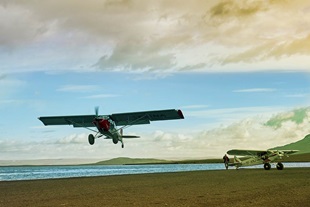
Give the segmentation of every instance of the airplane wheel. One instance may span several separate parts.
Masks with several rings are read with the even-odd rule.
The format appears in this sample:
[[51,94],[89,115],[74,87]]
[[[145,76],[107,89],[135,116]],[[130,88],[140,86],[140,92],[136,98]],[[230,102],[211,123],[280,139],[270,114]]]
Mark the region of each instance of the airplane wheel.
[[269,163],[265,163],[264,166],[265,171],[266,170],[270,170],[271,169],[271,165]]
[[93,145],[95,142],[95,138],[93,134],[89,134],[88,139],[90,145]]
[[284,167],[282,163],[280,162],[278,162],[276,166],[277,169],[279,170],[283,170]]
[[121,147],[122,145],[122,148],[124,148],[124,144],[122,143]]

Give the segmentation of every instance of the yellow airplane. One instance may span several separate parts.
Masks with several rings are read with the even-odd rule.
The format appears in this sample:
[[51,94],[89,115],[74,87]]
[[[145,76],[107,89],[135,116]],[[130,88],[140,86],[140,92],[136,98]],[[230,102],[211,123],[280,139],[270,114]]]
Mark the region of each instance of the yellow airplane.
[[[265,170],[270,170],[271,168],[271,164],[269,163],[276,162],[277,162],[276,167],[279,170],[283,170],[284,166],[282,162],[276,160],[281,160],[283,156],[287,156],[287,157],[291,154],[298,152],[298,150],[267,150],[263,151],[257,150],[246,150],[235,149],[227,151],[227,154],[232,155],[234,155],[234,162],[227,165],[230,166],[235,166],[237,170],[240,167],[245,166],[249,166],[263,164]],[[243,160],[240,159],[236,156],[245,156]]]

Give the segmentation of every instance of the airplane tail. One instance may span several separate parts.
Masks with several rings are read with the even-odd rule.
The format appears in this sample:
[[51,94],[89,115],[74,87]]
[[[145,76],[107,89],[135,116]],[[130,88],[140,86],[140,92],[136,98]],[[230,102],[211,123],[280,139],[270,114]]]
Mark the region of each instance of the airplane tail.
[[238,170],[238,166],[239,168],[242,164],[242,162],[238,157],[237,158],[235,154],[234,158],[233,163],[229,163],[228,165],[231,166],[235,166]]
[[237,158],[235,154],[234,159],[234,163],[240,163],[241,165],[242,162],[238,157]]

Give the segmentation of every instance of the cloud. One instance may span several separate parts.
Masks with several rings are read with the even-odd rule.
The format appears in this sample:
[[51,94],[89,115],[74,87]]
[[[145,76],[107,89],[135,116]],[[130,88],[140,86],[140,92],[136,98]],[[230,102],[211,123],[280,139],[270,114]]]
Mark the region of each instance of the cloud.
[[[274,107],[240,107],[238,108],[231,108],[215,109],[199,110],[195,110],[187,111],[186,114],[187,116],[192,117],[199,118],[208,117],[215,120],[222,119],[234,120],[235,121],[243,119],[248,117],[255,116],[262,116],[266,114],[269,114],[276,111]],[[281,110],[280,107],[277,107],[278,110]]]
[[266,122],[266,126],[274,127],[275,128],[279,128],[283,125],[288,122],[292,122],[298,124],[296,125],[301,125],[302,123],[306,121],[309,122],[310,112],[310,108],[299,108],[290,112],[282,113],[279,114],[273,117],[269,120]]
[[250,88],[248,89],[243,89],[235,90],[232,92],[239,93],[249,93],[264,92],[272,92],[276,91],[276,89],[270,88]]
[[168,133],[158,132],[154,135],[155,141],[166,142],[175,147],[174,151],[179,154],[191,154],[187,152],[191,152],[193,156],[200,157],[204,156],[207,157],[219,157],[227,151],[227,150],[235,148],[246,149],[261,149],[263,150],[295,142],[305,137],[310,131],[308,127],[310,123],[310,108],[300,108],[294,110],[280,113],[266,119],[266,117],[249,117],[235,122],[226,126],[219,127],[209,130],[202,130],[196,134],[180,136],[176,134],[172,135]]
[[98,94],[96,95],[86,96],[82,98],[89,99],[97,99],[110,98],[117,97],[120,95],[114,94]]
[[10,96],[10,94],[14,93],[19,89],[24,86],[28,84],[27,83],[21,80],[13,78],[11,76],[3,74],[1,75],[0,73],[0,89],[1,87],[0,94],[0,102],[5,103],[5,102],[10,103],[16,103],[21,101],[14,99],[13,100]]
[[267,4],[263,1],[250,2],[245,0],[239,1],[235,1],[223,0],[225,1],[220,1],[210,9],[210,16],[213,18],[218,18],[218,20],[223,22],[224,21],[231,21],[231,19],[248,17],[252,17],[257,13],[263,11],[264,11],[268,8],[266,8]]
[[[158,130],[147,134],[140,134],[142,139],[125,139],[125,148],[121,149],[120,145],[115,145],[109,140],[97,139],[95,145],[89,146],[87,139],[88,133],[72,134],[59,138],[55,138],[43,139],[39,141],[15,141],[11,139],[4,140],[0,140],[1,149],[0,154],[2,159],[35,159],[38,157],[46,159],[71,158],[88,158],[105,159],[122,156],[133,157],[146,157],[170,159],[200,158],[221,157],[226,151],[234,148],[247,149],[266,149],[298,141],[309,134],[310,116],[310,110],[308,106],[307,108],[300,108],[289,111],[276,114],[270,117],[256,117],[251,116],[231,123],[225,126],[216,127],[212,129],[206,130],[202,129],[198,132],[194,133],[190,131],[184,132],[171,132]],[[137,134],[131,132],[129,134]]]
[[[95,85],[65,85],[57,89],[57,91],[66,92],[84,93],[90,93],[101,90],[99,86]],[[97,94],[95,95],[91,95],[80,97],[83,99],[97,99],[110,98],[117,97],[120,95],[114,94]]]
[[72,134],[68,136],[64,137],[60,139],[55,142],[57,144],[79,144],[83,143],[84,144],[86,139],[85,138],[89,135],[82,133],[84,134]]
[[89,92],[98,90],[98,86],[94,85],[66,85],[61,87],[56,91],[71,92]]
[[186,109],[200,109],[207,108],[210,106],[208,105],[189,105],[187,106],[183,106],[179,108]]
[[143,42],[133,42],[131,45],[130,41],[127,41],[125,48],[120,47],[116,47],[113,52],[110,56],[104,55],[94,66],[104,70],[124,71],[133,72],[143,72],[147,71],[151,72],[162,71],[168,70],[176,66],[174,54],[170,52],[161,52],[157,49],[151,48],[155,45],[150,46],[150,47],[143,45]]
[[301,98],[310,97],[310,94],[304,93],[299,93],[297,94],[291,94],[285,95],[285,97],[292,98]]
[[[13,0],[0,2],[0,15],[4,17],[0,21],[1,32],[0,45],[0,58],[6,71],[10,72],[9,67],[19,71],[46,70],[42,65],[48,65],[55,70],[86,71],[100,70],[107,71],[141,73],[173,73],[181,71],[218,72],[273,70],[297,70],[308,71],[305,65],[309,65],[309,44],[310,30],[304,26],[310,24],[309,2],[305,0],[289,1],[252,1],[244,0],[230,1],[226,0],[208,1],[201,0],[187,1],[183,0],[176,4],[171,0],[160,1],[154,0],[141,2],[136,0],[96,1],[69,0],[55,3],[51,0],[40,2],[34,0],[24,1],[17,1]],[[30,54],[37,59],[30,58]],[[23,61],[11,61],[18,59]]]

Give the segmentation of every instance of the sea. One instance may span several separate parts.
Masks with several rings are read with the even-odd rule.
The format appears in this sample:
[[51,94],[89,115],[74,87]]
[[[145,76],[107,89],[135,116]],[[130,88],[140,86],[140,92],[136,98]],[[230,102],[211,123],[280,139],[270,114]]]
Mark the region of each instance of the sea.
[[[225,166],[221,163],[216,164],[166,164],[144,165],[89,165],[63,166],[14,166],[0,167],[0,181],[34,180],[41,179],[55,179],[62,178],[85,177],[103,176],[124,175],[135,174],[156,173],[179,172],[193,171],[212,170],[225,170]],[[295,163],[288,162],[290,163],[283,163],[285,168],[304,167],[310,167],[310,162],[303,162]],[[244,167],[247,168],[264,168],[260,165],[256,165],[258,166]],[[272,170],[275,170],[275,165],[272,165]],[[235,170],[232,166],[230,169]]]

